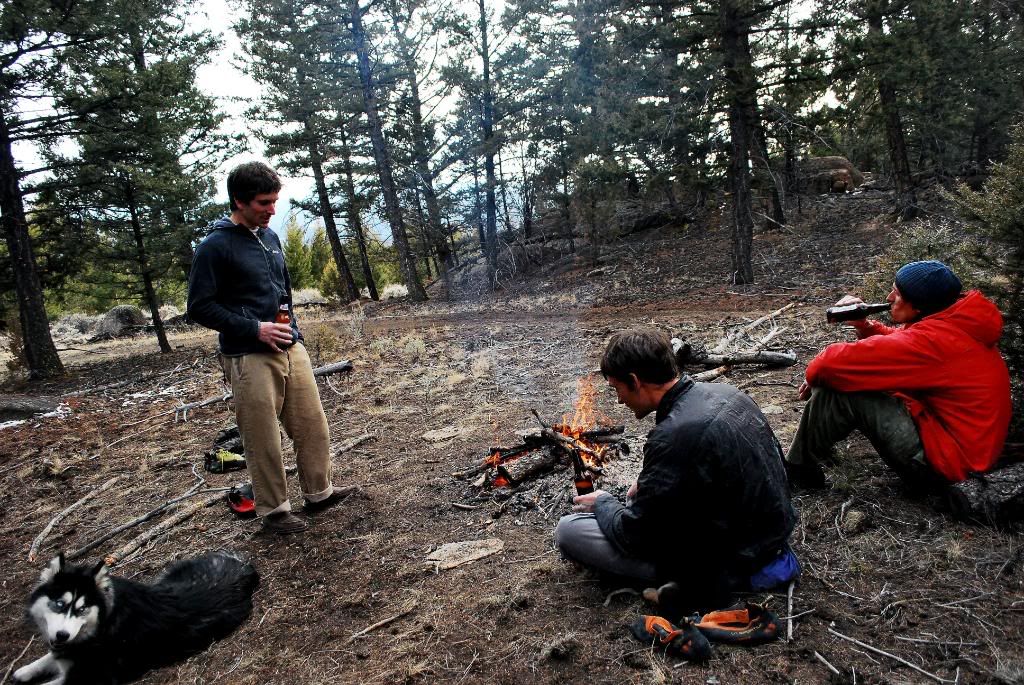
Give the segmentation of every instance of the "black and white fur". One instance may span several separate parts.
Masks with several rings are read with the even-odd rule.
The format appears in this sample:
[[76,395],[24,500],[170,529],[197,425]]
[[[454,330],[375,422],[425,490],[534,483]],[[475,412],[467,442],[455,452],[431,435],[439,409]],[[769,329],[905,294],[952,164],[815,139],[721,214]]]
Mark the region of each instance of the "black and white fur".
[[132,681],[151,668],[172,663],[202,650],[238,627],[252,611],[251,597],[258,584],[258,574],[252,565],[228,552],[221,551],[171,563],[151,584],[110,576],[103,562],[93,566],[66,563],[63,554],[52,560],[42,573],[40,583],[29,597],[27,613],[51,648],[45,656],[14,671],[14,682],[39,682],[49,685],[119,684]]

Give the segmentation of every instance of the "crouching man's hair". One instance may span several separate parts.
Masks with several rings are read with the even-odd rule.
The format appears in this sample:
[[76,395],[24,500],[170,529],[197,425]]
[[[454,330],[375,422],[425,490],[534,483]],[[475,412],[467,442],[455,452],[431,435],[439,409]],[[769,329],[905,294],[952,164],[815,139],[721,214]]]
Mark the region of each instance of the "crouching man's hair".
[[231,211],[237,210],[236,201],[244,203],[250,202],[259,194],[280,192],[282,185],[279,177],[273,169],[261,162],[255,161],[241,164],[230,171],[227,180],[227,189]]
[[601,361],[601,371],[606,379],[610,377],[622,382],[630,383],[630,373],[635,374],[640,381],[657,384],[663,384],[675,379],[679,373],[668,334],[654,329],[630,329],[614,334],[608,342]]

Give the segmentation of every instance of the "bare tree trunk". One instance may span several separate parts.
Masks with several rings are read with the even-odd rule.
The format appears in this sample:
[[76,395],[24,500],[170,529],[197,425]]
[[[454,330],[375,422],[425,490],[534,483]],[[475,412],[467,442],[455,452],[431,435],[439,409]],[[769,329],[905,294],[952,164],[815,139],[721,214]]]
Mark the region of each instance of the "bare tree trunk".
[[[914,218],[918,212],[917,206],[916,189],[912,178],[896,91],[892,81],[882,72],[878,80],[879,100],[884,117],[889,156],[892,167],[897,199],[897,212],[904,220]],[[867,6],[868,34],[877,37],[883,35],[883,8],[880,0],[869,0]]]
[[331,246],[332,256],[345,287],[347,302],[358,300],[359,294],[349,265],[343,251],[328,192],[323,167],[323,157],[318,147],[316,135],[311,118],[307,117],[303,123],[307,138],[308,151],[310,156],[310,164],[314,175],[321,215],[324,221],[326,232]]
[[486,257],[487,251],[487,241],[485,223],[483,216],[483,205],[480,199],[479,168],[478,161],[474,155],[472,164],[474,183],[474,206],[481,250]]
[[419,91],[415,59],[400,36],[396,21],[395,26],[396,37],[401,43],[410,88],[413,152],[416,173],[419,178],[419,184],[422,188],[427,211],[427,227],[428,245],[432,246],[443,265],[442,275],[447,279],[447,273],[454,265],[442,224],[439,204],[434,186],[434,174],[430,167],[430,152],[427,147],[428,137],[422,118],[422,103]]
[[40,379],[63,375],[64,368],[50,334],[41,284],[36,267],[19,182],[20,175],[13,157],[11,136],[5,110],[0,109],[0,222],[3,226],[14,277],[25,358],[31,379]]
[[493,132],[493,96],[490,78],[490,65],[488,41],[488,31],[485,7],[485,0],[478,0],[480,15],[479,19],[481,47],[480,52],[483,62],[483,102],[481,122],[483,134],[483,151],[485,172],[486,246],[486,256],[492,284],[497,265],[497,261],[496,200],[495,193],[496,181],[494,157],[495,153],[495,142]]
[[729,89],[728,102],[728,117],[731,141],[729,172],[732,190],[733,225],[732,240],[732,281],[737,284],[748,284],[754,281],[752,265],[752,244],[753,224],[751,208],[751,183],[749,165],[749,152],[752,141],[752,123],[749,119],[755,94],[753,67],[747,59],[749,53],[742,48],[748,37],[748,27],[741,15],[737,0],[722,0],[720,7],[720,28],[722,36],[723,64]]
[[160,302],[155,289],[152,271],[144,241],[141,222],[135,200],[135,193],[130,181],[126,181],[124,189],[131,220],[131,227],[136,249],[136,260],[139,265],[144,287],[144,294],[151,313],[154,327],[161,353],[171,353],[172,349],[167,338],[165,329],[159,313]]
[[364,107],[369,124],[371,141],[382,193],[391,227],[400,270],[411,298],[416,301],[426,300],[427,296],[417,274],[415,262],[411,252],[393,175],[390,158],[379,114],[373,78],[371,71],[368,47],[358,0],[349,0],[351,27],[363,95]]
[[360,257],[361,268],[370,298],[375,301],[379,300],[379,295],[369,261],[364,231],[361,222],[359,207],[359,202],[355,189],[353,166],[351,160],[351,151],[348,144],[344,125],[339,130],[344,176],[343,184],[347,199],[347,210],[349,226],[355,236]]

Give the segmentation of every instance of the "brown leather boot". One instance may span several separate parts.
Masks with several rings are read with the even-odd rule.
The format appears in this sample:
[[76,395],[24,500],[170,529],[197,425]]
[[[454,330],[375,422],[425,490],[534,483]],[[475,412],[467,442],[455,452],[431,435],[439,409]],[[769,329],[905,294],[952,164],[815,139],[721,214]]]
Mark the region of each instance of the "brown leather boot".
[[289,512],[279,512],[264,516],[262,520],[262,531],[267,533],[284,534],[291,534],[303,532],[308,529],[308,524]]

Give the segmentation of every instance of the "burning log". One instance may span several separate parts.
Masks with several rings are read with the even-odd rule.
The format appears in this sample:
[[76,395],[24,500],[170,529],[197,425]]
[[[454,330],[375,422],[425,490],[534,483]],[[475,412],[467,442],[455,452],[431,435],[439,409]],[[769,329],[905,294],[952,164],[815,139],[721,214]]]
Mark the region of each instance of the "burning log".
[[[598,438],[608,438],[614,436],[623,434],[625,429],[624,425],[611,425],[609,426],[600,426],[596,428],[583,431],[579,433],[579,438],[593,441]],[[568,433],[573,429],[563,424],[555,424],[550,428],[564,434]]]
[[512,485],[517,485],[529,479],[553,468],[559,463],[560,459],[551,449],[542,449],[501,464],[497,468],[498,474],[504,477]]

